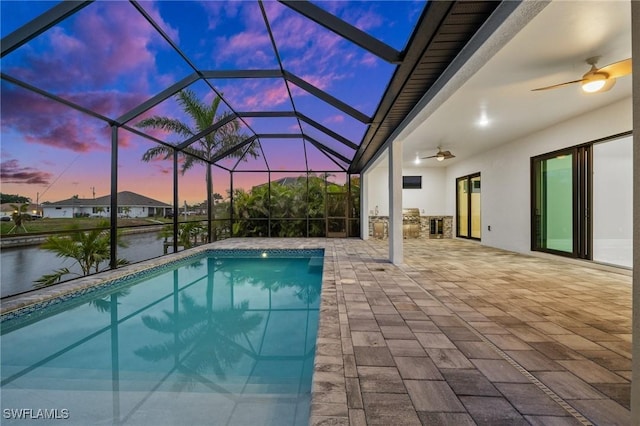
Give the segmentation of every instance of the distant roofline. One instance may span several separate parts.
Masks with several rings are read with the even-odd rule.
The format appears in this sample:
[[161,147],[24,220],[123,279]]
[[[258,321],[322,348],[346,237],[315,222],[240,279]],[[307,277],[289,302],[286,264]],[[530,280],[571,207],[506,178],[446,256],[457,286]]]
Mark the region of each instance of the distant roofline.
[[[172,208],[172,205],[129,191],[118,192],[119,207],[153,207]],[[94,199],[80,198],[71,198],[59,201],[44,204],[41,204],[43,208],[48,207],[63,207],[67,206],[72,207],[110,207],[111,201],[111,195],[105,195]]]

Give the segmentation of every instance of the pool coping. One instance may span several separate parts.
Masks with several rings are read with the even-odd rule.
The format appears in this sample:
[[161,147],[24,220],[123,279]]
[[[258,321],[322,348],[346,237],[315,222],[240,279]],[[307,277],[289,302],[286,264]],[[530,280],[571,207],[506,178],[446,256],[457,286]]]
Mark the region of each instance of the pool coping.
[[[337,258],[334,245],[321,238],[305,239],[294,238],[290,239],[250,239],[234,238],[204,245],[177,253],[167,255],[95,274],[0,300],[0,315],[4,318],[13,313],[24,315],[23,310],[31,305],[40,309],[43,302],[70,297],[81,297],[83,289],[89,292],[106,283],[113,285],[117,280],[156,269],[168,264],[199,256],[205,251],[222,249],[239,250],[245,249],[258,250],[324,250],[321,294],[318,327],[312,384],[309,424],[318,416],[341,417],[348,420],[347,397],[344,375],[344,366],[336,284]],[[334,407],[345,407],[337,412]]]
[[85,290],[89,290],[106,283],[111,282],[160,267],[170,263],[177,262],[193,257],[197,256],[211,248],[209,244],[177,253],[164,256],[121,267],[117,269],[104,271],[88,276],[82,277],[51,286],[33,290],[29,292],[7,297],[0,300],[0,316],[3,317],[11,313],[16,312],[26,307],[51,300],[64,297]]

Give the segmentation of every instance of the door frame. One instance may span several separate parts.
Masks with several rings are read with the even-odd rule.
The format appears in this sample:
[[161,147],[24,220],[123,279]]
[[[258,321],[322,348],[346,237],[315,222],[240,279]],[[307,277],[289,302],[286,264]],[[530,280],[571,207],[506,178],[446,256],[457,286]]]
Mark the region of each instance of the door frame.
[[[456,237],[474,240],[481,241],[482,231],[482,225],[480,225],[480,237],[472,237],[472,197],[471,198],[472,191],[472,178],[480,178],[481,183],[481,172],[475,173],[456,178],[455,182],[456,206],[455,214],[456,230]],[[458,193],[459,183],[462,179],[467,181],[467,223],[468,235],[466,236],[460,235],[459,211],[460,207],[459,202],[459,195]],[[482,184],[480,187],[482,192]],[[481,204],[480,209],[481,211]]]
[[[564,148],[537,156],[531,158],[530,164],[531,180],[530,230],[531,244],[531,250],[578,259],[592,260],[593,245],[592,230],[592,219],[591,215],[593,198],[592,185],[593,159],[592,148],[595,141],[575,146]],[[537,176],[537,169],[539,162],[555,158],[564,155],[572,155],[572,239],[572,252],[567,252],[538,246],[538,232],[541,227],[538,219],[540,215],[536,214],[537,194],[538,185]],[[599,141],[611,139],[607,138]]]

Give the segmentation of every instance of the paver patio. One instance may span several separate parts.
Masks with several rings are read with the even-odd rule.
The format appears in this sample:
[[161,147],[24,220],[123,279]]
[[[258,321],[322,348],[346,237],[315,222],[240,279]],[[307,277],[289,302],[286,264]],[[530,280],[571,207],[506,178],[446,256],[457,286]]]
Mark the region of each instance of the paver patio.
[[[338,368],[350,382],[346,404],[350,416],[327,416],[328,404],[314,399],[312,424],[441,424],[516,425],[629,424],[631,361],[631,280],[630,275],[593,268],[589,264],[521,255],[459,240],[405,240],[405,265],[397,267],[385,261],[388,243],[379,241],[340,240],[334,242],[336,293],[340,339],[344,366],[355,363],[355,368]],[[316,363],[322,366],[325,361],[321,355]],[[337,342],[338,336],[322,335]]]

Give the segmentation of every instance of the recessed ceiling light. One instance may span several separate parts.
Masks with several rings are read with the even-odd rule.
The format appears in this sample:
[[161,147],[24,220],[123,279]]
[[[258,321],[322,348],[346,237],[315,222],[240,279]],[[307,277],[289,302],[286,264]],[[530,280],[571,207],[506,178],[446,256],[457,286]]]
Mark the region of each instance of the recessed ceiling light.
[[481,127],[486,127],[490,124],[490,120],[488,118],[484,113],[477,122],[477,124]]

